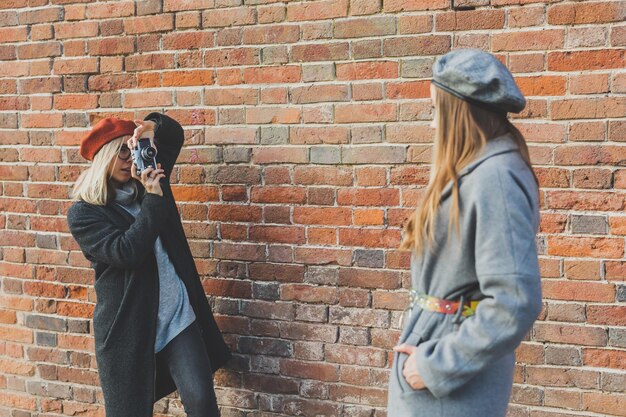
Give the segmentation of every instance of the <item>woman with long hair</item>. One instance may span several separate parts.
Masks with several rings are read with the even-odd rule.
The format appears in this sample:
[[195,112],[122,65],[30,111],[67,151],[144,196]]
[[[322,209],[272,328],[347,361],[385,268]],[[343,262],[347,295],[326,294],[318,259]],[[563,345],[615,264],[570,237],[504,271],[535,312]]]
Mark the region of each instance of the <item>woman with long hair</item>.
[[[146,417],[153,416],[153,403],[177,389],[188,417],[213,417],[219,415],[211,374],[229,359],[230,353],[215,322],[193,259],[170,186],[169,178],[184,141],[184,131],[178,123],[166,115],[151,113],[143,120],[130,121],[113,118],[102,119],[81,141],[80,154],[92,164],[78,177],[71,196],[77,201],[69,208],[67,217],[70,231],[95,271],[96,304],[93,319],[96,358],[107,417]],[[139,139],[147,137],[156,151],[156,158],[147,153],[142,156],[135,154],[135,160],[157,165],[137,172],[132,156]]]
[[490,53],[472,49],[459,49],[438,58],[434,64],[431,91],[434,108],[435,145],[430,179],[419,206],[406,225],[401,248],[412,251],[410,305],[395,353],[390,379],[388,405],[388,417],[422,416],[427,417],[505,416],[512,387],[516,348],[526,335],[541,310],[541,288],[535,237],[539,224],[539,197],[537,180],[532,169],[527,146],[522,135],[507,118],[507,112],[519,112],[525,107],[525,101],[507,68]]

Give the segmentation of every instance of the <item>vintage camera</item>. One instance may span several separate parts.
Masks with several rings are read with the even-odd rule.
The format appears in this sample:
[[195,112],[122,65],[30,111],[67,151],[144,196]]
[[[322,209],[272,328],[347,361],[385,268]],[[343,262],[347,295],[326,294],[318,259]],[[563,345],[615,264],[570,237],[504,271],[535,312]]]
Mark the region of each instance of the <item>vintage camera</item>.
[[137,146],[131,151],[132,159],[134,163],[137,168],[137,175],[141,175],[141,174],[146,168],[151,167],[157,170],[157,163],[156,158],[157,150],[151,145],[151,141],[149,137],[144,137],[137,140]]

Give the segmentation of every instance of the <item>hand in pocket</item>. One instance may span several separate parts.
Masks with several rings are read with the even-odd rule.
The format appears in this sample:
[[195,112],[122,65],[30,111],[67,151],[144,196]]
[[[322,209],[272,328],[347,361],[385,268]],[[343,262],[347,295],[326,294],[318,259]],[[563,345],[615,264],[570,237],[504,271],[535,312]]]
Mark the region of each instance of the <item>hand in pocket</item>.
[[426,387],[421,377],[417,368],[417,361],[415,355],[417,348],[414,346],[407,344],[401,344],[393,348],[394,352],[404,353],[408,355],[408,357],[404,363],[402,372],[405,379],[412,389],[417,390],[425,389]]

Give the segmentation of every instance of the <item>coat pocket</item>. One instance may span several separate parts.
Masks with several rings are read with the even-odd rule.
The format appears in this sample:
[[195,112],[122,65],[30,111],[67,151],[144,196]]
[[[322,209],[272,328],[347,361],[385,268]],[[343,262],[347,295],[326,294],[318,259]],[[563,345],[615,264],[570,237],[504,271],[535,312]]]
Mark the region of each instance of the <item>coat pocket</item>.
[[[400,387],[402,392],[403,393],[415,391],[409,384],[403,374],[403,369],[407,359],[408,359],[409,355],[402,353],[396,353],[395,362],[396,360],[396,369],[395,376]],[[412,331],[407,338],[404,343],[405,344],[413,346],[417,346],[421,340],[421,335]]]

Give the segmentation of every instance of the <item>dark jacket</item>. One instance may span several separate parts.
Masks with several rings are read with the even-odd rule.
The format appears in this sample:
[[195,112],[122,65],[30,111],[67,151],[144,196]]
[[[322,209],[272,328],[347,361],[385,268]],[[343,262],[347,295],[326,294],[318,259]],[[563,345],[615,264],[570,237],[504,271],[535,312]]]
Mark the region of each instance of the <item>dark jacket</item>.
[[147,193],[139,183],[141,211],[135,219],[122,208],[111,202],[104,207],[78,201],[69,208],[67,217],[70,230],[86,258],[91,262],[95,272],[95,288],[97,299],[93,319],[96,359],[104,398],[107,417],[152,417],[153,403],[177,389],[165,365],[158,362],[154,350],[159,299],[159,280],[154,248],[155,239],[160,236],[177,273],[186,286],[214,371],[223,365],[230,357],[230,353],[217,326],[196,269],[169,183],[169,178],[184,141],[184,131],[177,122],[165,115],[151,113],[145,118],[157,121],[160,126],[154,135],[158,152],[157,157],[167,177],[161,180],[163,196]]

